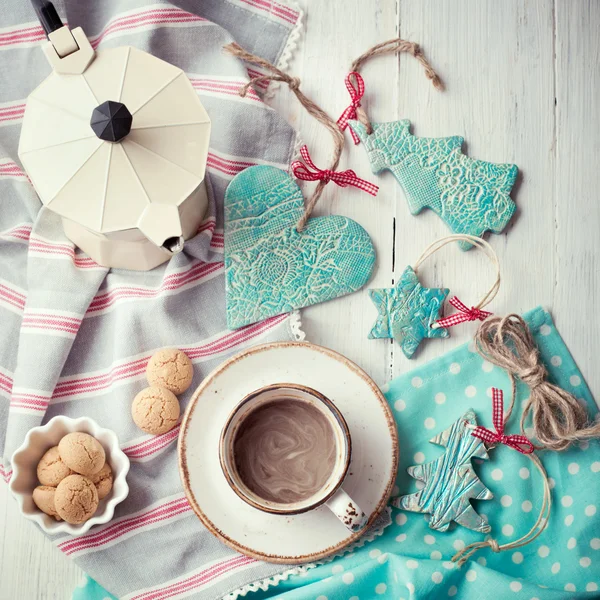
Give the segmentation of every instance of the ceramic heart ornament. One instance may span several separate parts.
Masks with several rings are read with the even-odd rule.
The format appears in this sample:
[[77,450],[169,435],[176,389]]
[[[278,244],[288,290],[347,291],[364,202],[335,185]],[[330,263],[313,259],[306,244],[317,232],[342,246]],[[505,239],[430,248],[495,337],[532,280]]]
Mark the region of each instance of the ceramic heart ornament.
[[366,284],[371,275],[375,261],[375,251],[368,233],[353,220],[340,216],[312,217],[301,232],[296,231],[296,224],[304,211],[304,200],[301,190],[289,174],[272,166],[254,166],[244,170],[232,180],[225,193],[225,254],[227,322],[231,330],[280,314],[335,298],[356,291]]

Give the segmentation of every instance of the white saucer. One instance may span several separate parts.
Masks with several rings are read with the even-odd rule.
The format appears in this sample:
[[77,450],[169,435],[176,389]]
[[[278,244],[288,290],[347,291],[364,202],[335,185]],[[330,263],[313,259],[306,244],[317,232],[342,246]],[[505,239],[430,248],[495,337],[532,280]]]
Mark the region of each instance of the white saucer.
[[315,561],[338,551],[358,538],[362,533],[352,533],[324,506],[307,513],[291,516],[274,515],[262,512],[245,503],[230,488],[222,472],[218,455],[219,439],[223,425],[234,406],[249,393],[268,384],[279,383],[294,383],[306,385],[320,391],[337,405],[347,421],[352,436],[352,459],[344,488],[369,517],[369,527],[386,505],[396,477],[398,460],[398,442],[395,422],[385,399],[376,385],[360,368],[344,357],[328,349],[304,342],[283,342],[257,346],[232,357],[209,375],[194,393],[183,420],[178,445],[180,473],[185,491],[192,508],[209,531],[235,550],[258,559],[281,563],[299,563]]

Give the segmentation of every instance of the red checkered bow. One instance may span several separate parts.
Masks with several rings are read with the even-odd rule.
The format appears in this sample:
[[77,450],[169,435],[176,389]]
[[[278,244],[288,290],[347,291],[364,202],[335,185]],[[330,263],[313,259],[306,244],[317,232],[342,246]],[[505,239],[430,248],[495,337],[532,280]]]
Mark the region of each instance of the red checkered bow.
[[516,434],[508,435],[504,435],[503,396],[503,391],[492,387],[493,423],[496,431],[492,431],[482,426],[477,426],[471,434],[489,444],[504,444],[524,454],[530,454],[534,451],[534,447],[530,440],[525,436]]
[[296,178],[306,181],[316,181],[321,180],[327,182],[332,181],[341,187],[345,187],[349,185],[356,187],[374,196],[377,194],[379,187],[358,177],[353,170],[349,170],[337,172],[328,169],[324,170],[318,169],[314,164],[309,154],[307,146],[304,146],[299,150],[304,163],[300,161],[294,161],[291,166],[292,172]]
[[483,321],[494,313],[492,313],[475,307],[468,308],[461,300],[454,296],[448,302],[459,311],[447,317],[437,320],[436,323],[437,327],[447,328],[467,321],[473,321],[478,320]]
[[[348,120],[353,120],[357,119],[357,114],[356,109],[361,106],[361,100],[364,94],[365,90],[364,80],[358,72],[353,71],[346,76],[345,80],[345,84],[351,99],[351,103],[344,111],[336,123],[343,132],[348,126]],[[359,144],[360,140],[354,130],[349,129],[355,145]],[[356,88],[352,81],[352,76],[356,82]]]

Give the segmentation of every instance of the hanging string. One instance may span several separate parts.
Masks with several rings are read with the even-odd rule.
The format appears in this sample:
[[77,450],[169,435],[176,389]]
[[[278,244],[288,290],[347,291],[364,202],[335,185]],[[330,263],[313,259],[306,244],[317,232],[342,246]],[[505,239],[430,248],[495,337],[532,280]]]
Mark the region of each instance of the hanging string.
[[538,470],[542,477],[543,483],[543,492],[542,505],[537,520],[528,532],[517,540],[504,544],[499,544],[493,537],[479,542],[472,543],[466,546],[452,557],[452,562],[457,562],[459,567],[469,561],[473,555],[483,548],[489,547],[495,553],[518,548],[526,545],[534,541],[543,532],[547,525],[550,517],[552,501],[550,488],[548,480],[547,474],[540,460],[534,453],[526,454]]
[[466,234],[455,234],[437,240],[427,247],[414,265],[413,270],[417,273],[420,266],[431,256],[443,247],[456,241],[468,242],[485,253],[492,263],[495,269],[495,279],[492,285],[476,305],[469,308],[460,300],[456,296],[450,299],[449,303],[459,311],[432,324],[432,328],[449,327],[465,321],[483,320],[489,317],[492,313],[481,310],[494,299],[497,294],[501,284],[500,265],[496,254],[490,244],[481,238]]
[[[310,115],[325,127],[331,133],[334,143],[333,159],[329,169],[317,169],[310,159],[306,162],[314,170],[310,172],[305,165],[298,161],[292,164],[292,169],[297,178],[313,181],[318,181],[316,188],[305,206],[305,211],[296,224],[297,232],[302,232],[329,180],[341,186],[352,185],[364,190],[373,195],[377,193],[377,186],[359,178],[352,170],[337,172],[344,143],[344,136],[335,122],[316,104],[306,96],[300,89],[300,80],[279,69],[266,60],[250,53],[236,43],[231,43],[223,48],[232,55],[269,72],[268,74],[255,77],[240,88],[239,94],[244,97],[250,87],[261,82],[278,81],[287,85]],[[304,152],[308,157],[308,150],[304,147]]]
[[[438,75],[425,57],[419,45],[416,43],[397,38],[376,45],[356,59],[350,67],[350,72],[346,78],[346,86],[351,98],[351,104],[347,107],[338,121],[338,125],[342,131],[346,128],[349,119],[358,119],[365,127],[369,135],[373,131],[371,123],[364,109],[361,104],[361,100],[364,93],[364,82],[359,73],[362,66],[370,59],[381,55],[393,53],[410,53],[420,62],[424,69],[426,77],[431,80],[436,89],[443,90],[444,86]],[[357,143],[357,139],[353,134],[353,140]]]
[[536,447],[559,451],[564,450],[574,443],[600,437],[600,422],[590,424],[586,408],[573,395],[546,380],[547,370],[540,361],[539,351],[527,324],[519,315],[513,314],[504,317],[494,317],[487,320],[480,325],[475,338],[478,353],[488,361],[506,370],[510,378],[514,396],[516,389],[516,377],[530,388],[530,396],[523,408],[519,427],[523,433],[527,417],[531,414],[534,434],[541,445]]

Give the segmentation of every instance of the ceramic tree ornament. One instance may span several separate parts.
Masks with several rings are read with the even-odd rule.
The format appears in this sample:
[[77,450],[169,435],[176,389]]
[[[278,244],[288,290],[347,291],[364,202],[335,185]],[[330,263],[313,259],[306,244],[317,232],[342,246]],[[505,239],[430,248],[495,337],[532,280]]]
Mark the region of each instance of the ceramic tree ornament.
[[43,204],[62,217],[65,234],[102,266],[147,270],[161,264],[183,248],[184,240],[194,235],[205,214],[208,201],[204,182],[210,130],[210,120],[191,84],[181,69],[133,47],[121,47],[94,51],[80,27],[72,31],[57,23],[43,48],[54,70],[28,97],[19,146],[19,156]]
[[402,496],[391,503],[395,506],[405,510],[430,514],[429,527],[441,531],[446,531],[453,521],[469,529],[485,533],[490,532],[490,527],[486,520],[479,515],[470,503],[471,499],[485,500],[493,498],[493,494],[481,481],[475,472],[471,462],[473,458],[488,460],[488,455],[484,442],[472,435],[473,427],[477,426],[474,411],[470,410],[447,429],[432,438],[429,442],[445,447],[445,452],[436,459],[428,463],[408,467],[408,474],[425,485],[413,494]]
[[304,199],[300,188],[286,172],[271,166],[255,166],[242,171],[232,180],[225,194],[225,257],[227,312],[228,327],[234,329],[279,314],[341,296],[358,290],[369,280],[375,261],[374,247],[366,231],[353,220],[341,216],[311,217],[302,231],[297,231],[296,224],[304,212]]
[[[514,214],[517,207],[509,196],[517,175],[517,166],[510,164],[496,164],[471,158],[460,152],[464,139],[458,136],[442,138],[422,138],[414,136],[410,131],[410,123],[407,119],[395,122],[372,124],[372,133],[368,134],[364,125],[357,121],[350,121],[349,125],[360,139],[366,149],[374,174],[386,169],[392,172],[405,192],[411,214],[418,214],[423,208],[430,208],[444,220],[453,233],[471,235],[480,237],[486,232],[501,233]],[[461,248],[468,249],[472,246],[467,242],[461,242]]]
[[[470,158],[461,152],[463,137],[425,138],[412,135],[409,120],[383,123],[371,123],[361,102],[365,91],[365,83],[358,70],[371,58],[385,54],[406,52],[412,54],[422,66],[426,76],[438,90],[443,90],[443,85],[439,77],[425,57],[421,48],[416,43],[397,38],[378,44],[371,48],[353,62],[345,82],[352,101],[337,121],[343,131],[349,126],[355,144],[363,143],[374,173],[390,170],[403,188],[412,214],[416,214],[425,208],[430,208],[444,220],[453,233],[481,237],[487,230],[498,234],[505,228],[517,208],[510,197],[518,169],[514,164],[497,164]],[[467,250],[472,246],[466,241],[460,243],[462,249]]]

